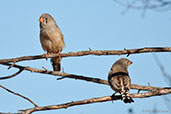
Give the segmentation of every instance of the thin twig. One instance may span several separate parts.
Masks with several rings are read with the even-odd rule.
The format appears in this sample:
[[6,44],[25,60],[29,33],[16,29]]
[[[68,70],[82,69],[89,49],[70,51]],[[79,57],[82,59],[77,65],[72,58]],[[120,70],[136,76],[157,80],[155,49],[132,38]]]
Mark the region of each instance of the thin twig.
[[153,57],[156,63],[160,69],[163,76],[168,85],[171,86],[171,76],[166,72],[164,67],[161,63],[157,56],[158,55],[153,54]]
[[141,93],[139,92],[142,90],[138,89],[137,93]]
[[38,105],[36,105],[33,101],[26,97],[18,93],[12,91],[1,85],[0,86],[0,87],[9,92],[13,94],[23,98],[24,99],[25,99],[31,103],[36,107],[38,107]]
[[0,80],[8,79],[16,76],[22,72],[24,70],[22,69],[18,69],[20,70],[15,73],[9,76],[0,77]]
[[61,80],[67,77],[59,77],[61,78],[57,78],[57,80]]
[[15,60],[12,65],[8,67],[8,70],[14,66],[16,62]]
[[[129,7],[131,9],[142,10],[146,8],[147,9],[149,9],[157,11],[166,11],[170,10],[171,2],[171,1],[167,0],[153,0],[151,3],[151,0],[148,6],[146,6],[146,2],[147,1],[148,1],[150,0],[143,0],[144,1],[146,1],[144,2],[141,2],[142,0],[132,0],[134,2],[127,4],[127,0],[126,1],[116,0],[112,0],[115,2],[120,5],[125,7]],[[138,2],[140,3],[135,4],[134,1]],[[161,9],[163,10],[158,10]]]
[[42,68],[46,71],[48,71],[47,68],[43,67]]

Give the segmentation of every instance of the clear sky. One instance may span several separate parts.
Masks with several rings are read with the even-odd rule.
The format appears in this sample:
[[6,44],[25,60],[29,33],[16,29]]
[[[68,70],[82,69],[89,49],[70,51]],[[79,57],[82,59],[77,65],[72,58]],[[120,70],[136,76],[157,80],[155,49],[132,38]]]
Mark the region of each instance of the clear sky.
[[[144,19],[141,15],[142,11],[129,10],[125,15],[122,14],[123,8],[111,0],[30,0],[26,1],[22,0],[5,0],[0,2],[0,12],[1,16],[0,21],[0,32],[1,36],[0,41],[0,59],[10,58],[24,56],[43,54],[44,52],[40,45],[39,36],[39,24],[38,19],[42,13],[48,13],[52,15],[63,33],[66,46],[63,52],[79,51],[91,49],[94,50],[117,50],[147,47],[164,47],[171,46],[171,11],[165,12],[156,12],[148,10]],[[31,99],[40,106],[61,104],[72,101],[80,100],[97,97],[108,96],[113,94],[112,90],[109,86],[71,79],[64,79],[57,82],[56,77],[24,71],[23,73],[11,79],[0,81],[2,85]],[[67,109],[63,109],[50,111],[40,112],[34,114],[54,114],[58,113],[63,114],[85,114],[89,113],[94,114],[115,113],[119,114],[120,113],[127,114],[129,107],[133,109],[134,113],[144,114],[143,110],[151,110],[156,107],[159,110],[168,110],[163,101],[163,97],[157,96],[158,97],[153,97],[141,99],[138,98],[134,99],[135,103],[129,104],[124,104],[122,101],[99,103],[72,107]],[[106,79],[113,62],[122,57],[126,57],[125,55],[119,56],[114,56],[95,56],[73,57],[62,59],[62,66],[67,73],[79,74],[96,78]],[[156,64],[152,55],[153,54],[146,54],[129,55],[129,59],[134,62],[129,68],[130,76],[133,84],[146,85],[149,83],[153,86],[163,87],[168,86],[163,78],[159,68]],[[19,97],[13,95],[0,88],[0,112],[15,112],[19,109],[31,108],[32,104]],[[32,67],[42,69],[43,66],[52,71],[50,61],[42,60],[37,60],[35,61],[31,61],[16,63],[18,64]],[[164,66],[166,71],[171,74],[170,70],[171,66],[170,53],[156,53]],[[4,66],[0,65],[0,76],[10,75],[18,70],[13,68],[9,70]]]

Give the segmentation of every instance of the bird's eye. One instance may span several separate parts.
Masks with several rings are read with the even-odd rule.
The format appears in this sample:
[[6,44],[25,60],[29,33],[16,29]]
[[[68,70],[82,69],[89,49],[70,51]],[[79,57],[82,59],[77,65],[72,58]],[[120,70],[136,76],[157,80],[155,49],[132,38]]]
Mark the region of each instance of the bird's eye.
[[45,18],[46,24],[48,22],[48,18]]

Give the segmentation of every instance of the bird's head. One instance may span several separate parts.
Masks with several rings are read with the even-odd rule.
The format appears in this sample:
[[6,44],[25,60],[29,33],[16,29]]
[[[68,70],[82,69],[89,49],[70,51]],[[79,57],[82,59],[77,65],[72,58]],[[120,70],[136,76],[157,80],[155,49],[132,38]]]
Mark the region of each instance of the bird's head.
[[39,19],[40,24],[40,28],[44,28],[48,26],[56,25],[56,23],[52,16],[50,14],[46,13],[44,14],[42,14]]
[[119,72],[123,72],[128,73],[128,69],[129,65],[133,63],[133,62],[125,58],[120,58],[122,59],[117,60],[113,65],[111,70],[113,74],[114,73]]

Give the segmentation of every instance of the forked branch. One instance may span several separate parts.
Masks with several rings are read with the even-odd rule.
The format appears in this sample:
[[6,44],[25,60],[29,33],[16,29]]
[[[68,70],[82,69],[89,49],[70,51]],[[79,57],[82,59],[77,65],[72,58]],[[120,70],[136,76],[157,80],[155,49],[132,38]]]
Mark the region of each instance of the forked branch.
[[[33,102],[33,101],[26,97],[22,95],[11,90],[1,85],[0,84],[0,88],[1,88],[13,94],[23,98],[24,99],[28,101],[34,105],[36,107],[38,107],[38,105]],[[0,114],[1,114],[1,113],[0,112]]]

